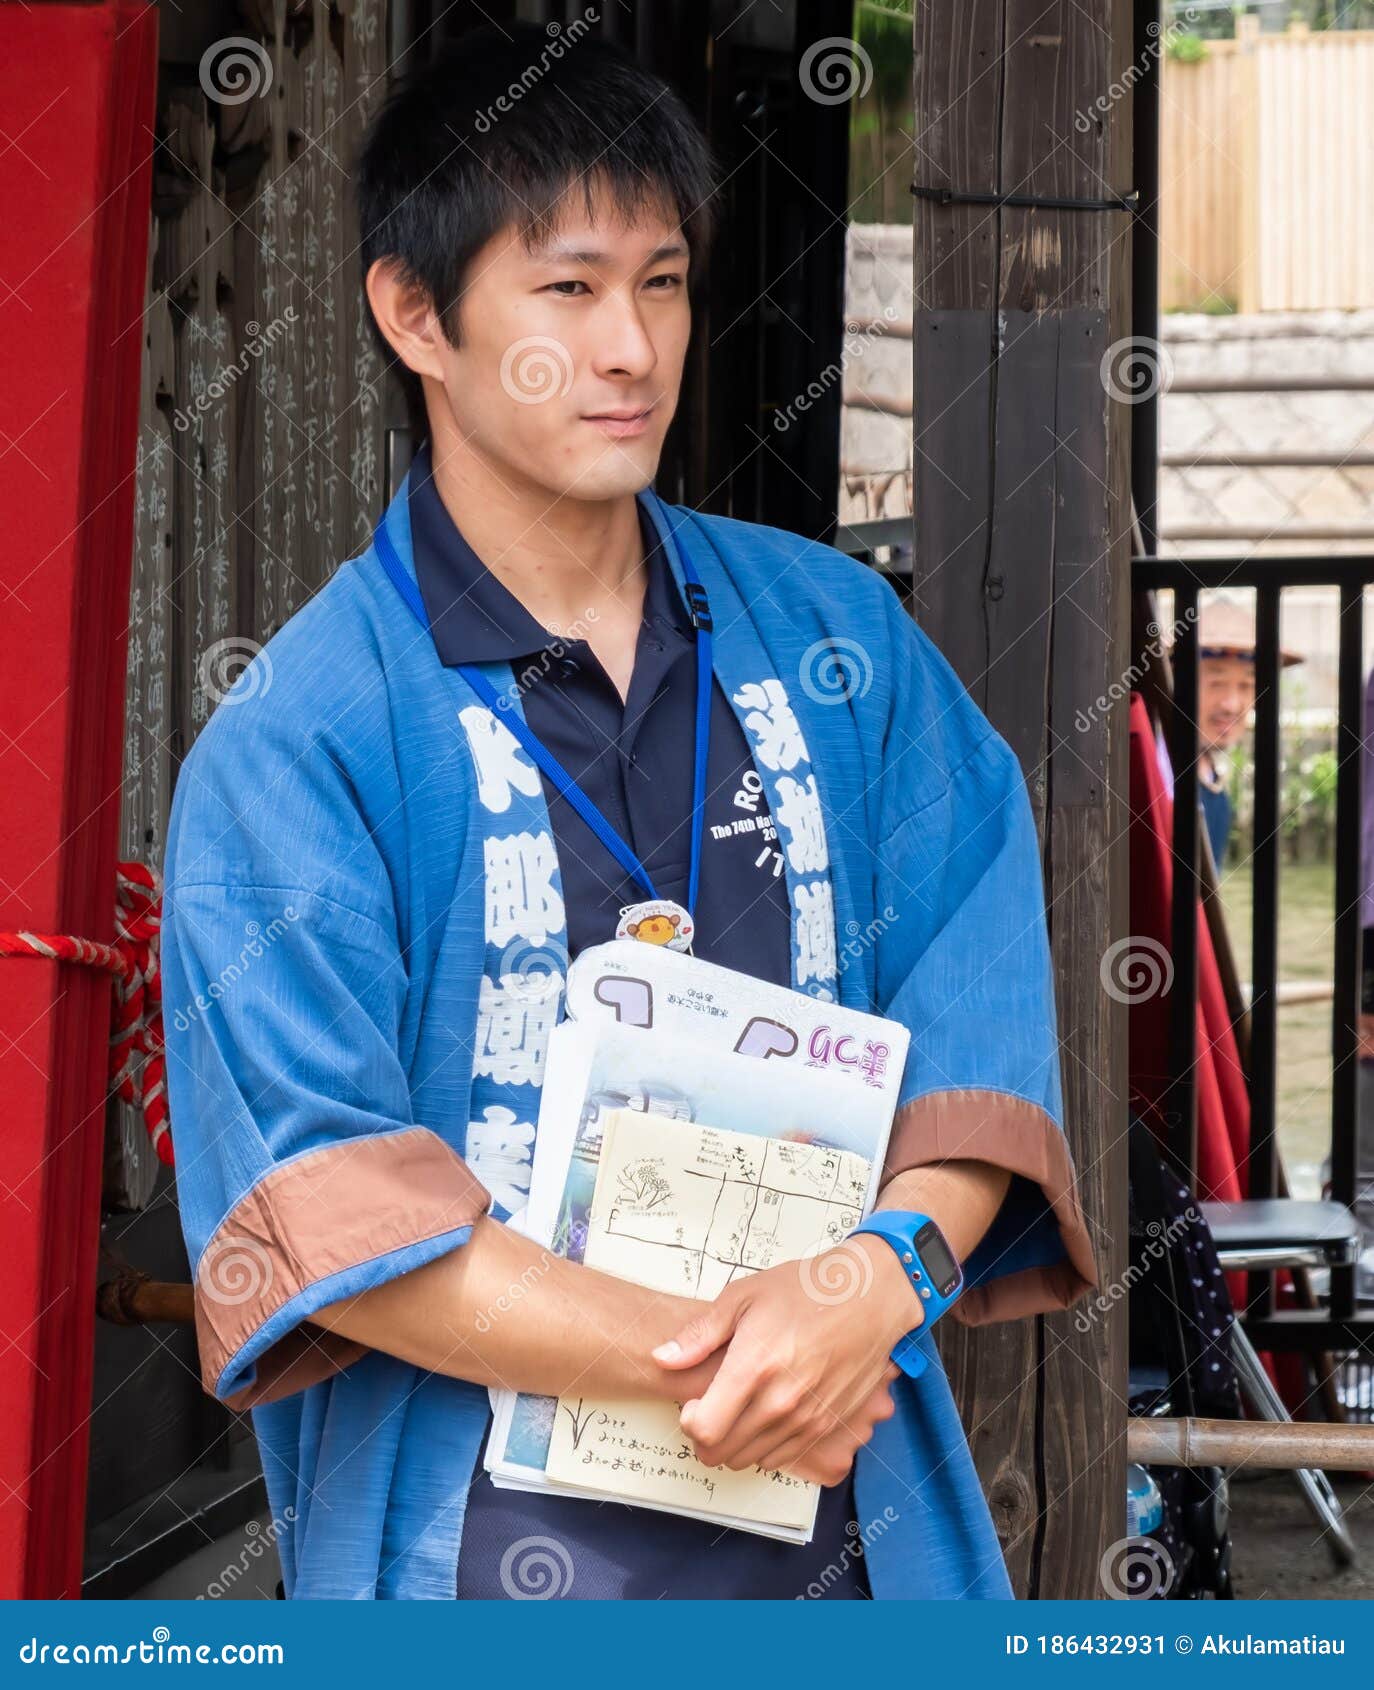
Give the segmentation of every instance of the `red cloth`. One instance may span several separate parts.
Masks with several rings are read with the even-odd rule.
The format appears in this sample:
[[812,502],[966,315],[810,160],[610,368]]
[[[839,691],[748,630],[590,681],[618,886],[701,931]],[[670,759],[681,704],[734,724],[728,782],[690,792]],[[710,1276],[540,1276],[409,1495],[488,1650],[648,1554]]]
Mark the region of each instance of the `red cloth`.
[[[1236,1200],[1242,1196],[1243,1165],[1249,1138],[1248,1095],[1228,1015],[1217,960],[1201,907],[1198,914],[1197,1105],[1198,1196],[1204,1200]],[[1166,959],[1171,939],[1173,803],[1166,791],[1145,703],[1138,694],[1132,697],[1130,721],[1130,927],[1132,952],[1143,959]],[[1168,1042],[1172,995],[1168,990],[1131,992],[1129,1073],[1133,1104],[1162,1139],[1167,1136],[1158,1111],[1169,1081]]]
[[[1245,1196],[1245,1161],[1251,1132],[1248,1092],[1227,1008],[1220,971],[1204,912],[1198,903],[1198,997],[1196,1043],[1197,1134],[1197,1199],[1235,1201]],[[1147,964],[1161,964],[1165,980],[1173,969],[1168,957],[1171,935],[1173,801],[1165,789],[1155,737],[1143,699],[1133,693],[1130,717],[1130,948],[1141,964],[1137,977],[1143,981],[1151,971]],[[1168,1139],[1160,1107],[1169,1080],[1168,1039],[1172,997],[1168,990],[1130,992],[1129,1073],[1132,1106],[1149,1124],[1162,1144]],[[1267,1351],[1261,1356],[1294,1417],[1303,1417],[1308,1390],[1302,1358],[1295,1354],[1272,1358]],[[1276,1307],[1294,1306],[1292,1276],[1285,1272],[1276,1275]],[[1233,1305],[1244,1308],[1247,1275],[1230,1273],[1226,1278]]]
[[[0,573],[6,652],[0,669],[0,929],[109,937],[118,838],[135,470],[155,125],[157,11],[144,0],[93,0],[90,4],[0,5],[0,98],[8,144],[0,147],[4,287],[0,289],[0,506],[6,514]],[[0,964],[0,1012],[7,1085],[0,1148],[0,1227],[6,1272],[0,1344],[0,1598],[80,1595],[110,1017],[110,981],[99,969],[38,960]]]

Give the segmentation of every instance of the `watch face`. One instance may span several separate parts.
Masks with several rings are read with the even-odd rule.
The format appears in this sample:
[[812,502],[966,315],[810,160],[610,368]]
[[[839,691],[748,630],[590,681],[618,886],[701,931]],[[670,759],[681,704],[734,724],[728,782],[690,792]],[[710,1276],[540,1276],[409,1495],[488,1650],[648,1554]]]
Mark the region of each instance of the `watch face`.
[[917,1233],[915,1242],[918,1253],[940,1297],[947,1298],[959,1287],[962,1277],[961,1270],[937,1225],[931,1220]]

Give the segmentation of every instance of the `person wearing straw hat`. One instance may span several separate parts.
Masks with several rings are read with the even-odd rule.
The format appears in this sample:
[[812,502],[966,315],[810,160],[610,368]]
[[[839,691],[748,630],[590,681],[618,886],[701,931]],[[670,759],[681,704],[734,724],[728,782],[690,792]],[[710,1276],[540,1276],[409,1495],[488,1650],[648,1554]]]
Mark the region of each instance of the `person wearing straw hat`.
[[[1252,604],[1220,595],[1202,603],[1199,622],[1198,739],[1199,799],[1215,865],[1221,870],[1233,818],[1229,790],[1229,753],[1245,732],[1255,700],[1255,618]],[[1280,663],[1284,668],[1302,661],[1300,655],[1280,648]]]

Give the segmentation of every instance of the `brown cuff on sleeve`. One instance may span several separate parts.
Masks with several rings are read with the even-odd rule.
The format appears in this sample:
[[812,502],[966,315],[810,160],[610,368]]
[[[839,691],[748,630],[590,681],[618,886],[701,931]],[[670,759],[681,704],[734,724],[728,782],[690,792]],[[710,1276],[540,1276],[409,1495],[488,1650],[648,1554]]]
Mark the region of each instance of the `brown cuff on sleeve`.
[[[227,1365],[262,1325],[309,1286],[353,1266],[470,1225],[489,1208],[490,1195],[461,1156],[427,1127],[414,1128],[322,1147],[270,1171],[227,1215],[200,1255],[193,1290],[203,1386],[212,1396]],[[365,1346],[303,1320],[257,1359],[255,1382],[223,1400],[239,1411],[283,1397],[340,1371],[365,1354]]]
[[929,1094],[900,1107],[894,1120],[883,1176],[884,1181],[911,1169],[946,1160],[969,1159],[988,1162],[1034,1181],[1042,1188],[1059,1226],[1068,1259],[1064,1262],[1013,1272],[966,1291],[954,1304],[949,1314],[964,1324],[975,1326],[1065,1309],[1098,1284],[1097,1270],[1078,1196],[1072,1158],[1063,1132],[1043,1109],[1029,1101],[995,1091],[953,1090]]

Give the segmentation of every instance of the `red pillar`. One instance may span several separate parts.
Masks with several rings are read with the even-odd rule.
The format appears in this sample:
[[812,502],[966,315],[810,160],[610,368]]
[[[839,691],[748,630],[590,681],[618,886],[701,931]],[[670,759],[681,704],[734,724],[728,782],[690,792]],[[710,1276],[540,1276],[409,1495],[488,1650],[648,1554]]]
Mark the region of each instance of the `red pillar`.
[[[157,66],[155,10],[143,0],[102,0],[101,4],[0,6],[0,414],[0,927],[111,938],[121,779],[126,638]],[[96,971],[38,961],[0,960],[0,1444],[0,1598],[79,1595],[84,1522],[110,980]]]

